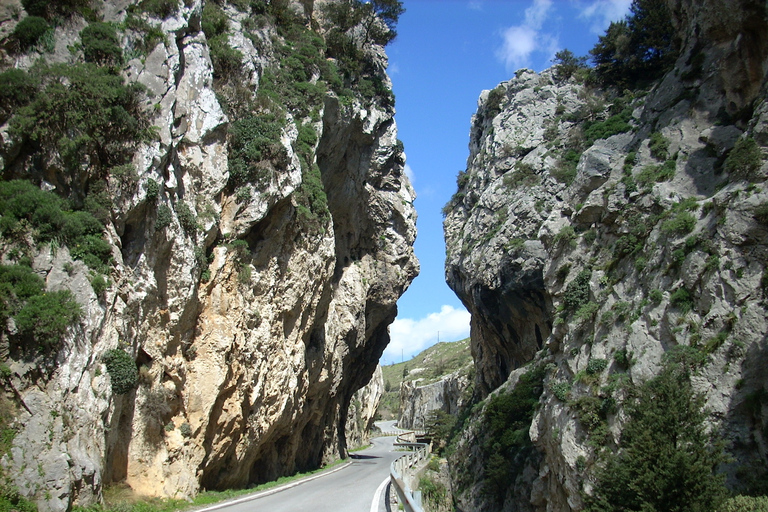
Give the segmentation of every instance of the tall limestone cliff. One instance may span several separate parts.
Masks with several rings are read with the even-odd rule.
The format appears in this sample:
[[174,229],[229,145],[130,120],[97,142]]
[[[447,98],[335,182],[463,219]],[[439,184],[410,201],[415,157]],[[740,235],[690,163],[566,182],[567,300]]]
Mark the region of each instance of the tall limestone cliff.
[[[659,372],[664,354],[677,345],[692,347],[706,361],[692,379],[694,389],[705,396],[710,426],[721,429],[733,461],[721,467],[732,489],[743,490],[766,476],[768,407],[765,377],[768,367],[765,264],[768,253],[768,164],[768,104],[765,100],[768,65],[768,16],[764,2],[748,0],[667,1],[680,52],[673,68],[643,93],[604,90],[564,76],[557,68],[539,73],[521,69],[514,78],[482,94],[472,123],[468,167],[458,178],[458,192],[445,208],[446,279],[470,312],[477,399],[487,399],[472,414],[452,456],[453,491],[461,510],[580,511],[593,488],[601,455],[617,448],[627,416],[622,406],[628,387],[641,385]],[[495,438],[494,414],[505,407],[521,411],[518,440]],[[539,402],[535,410],[514,405],[530,399]]]
[[[397,134],[383,44],[389,28],[360,2],[164,0],[75,0],[44,2],[11,0],[0,5],[2,136],[2,243],[2,371],[4,432],[15,434],[1,462],[4,482],[45,510],[61,511],[99,501],[104,484],[124,481],[140,494],[185,498],[203,489],[238,487],[311,468],[347,452],[348,444],[364,434],[346,429],[367,424],[381,391],[380,376],[368,394],[356,395],[371,379],[386,343],[397,300],[419,270],[412,248],[415,235],[414,194],[404,173],[404,155]],[[346,8],[355,22],[343,27],[333,21]],[[56,307],[46,312],[34,308],[54,298]]]

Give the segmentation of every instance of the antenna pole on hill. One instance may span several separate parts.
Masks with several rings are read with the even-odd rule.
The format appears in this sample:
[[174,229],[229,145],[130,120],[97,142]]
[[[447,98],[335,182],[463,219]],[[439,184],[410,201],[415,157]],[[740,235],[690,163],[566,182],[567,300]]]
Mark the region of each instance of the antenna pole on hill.
[[437,340],[438,344],[440,342],[440,338],[439,336],[440,332],[438,330],[437,335]]

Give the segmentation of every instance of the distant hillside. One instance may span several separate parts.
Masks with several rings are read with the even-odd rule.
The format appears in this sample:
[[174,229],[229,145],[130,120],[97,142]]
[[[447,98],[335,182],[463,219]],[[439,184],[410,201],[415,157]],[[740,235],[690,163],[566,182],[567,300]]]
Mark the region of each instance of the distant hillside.
[[399,403],[399,388],[403,380],[416,380],[421,385],[437,381],[442,377],[463,368],[467,371],[472,367],[472,359],[469,344],[469,338],[454,342],[444,342],[438,343],[426,349],[408,361],[389,365],[382,367],[385,386],[385,392],[380,402],[379,413],[383,419],[394,419],[398,417]]

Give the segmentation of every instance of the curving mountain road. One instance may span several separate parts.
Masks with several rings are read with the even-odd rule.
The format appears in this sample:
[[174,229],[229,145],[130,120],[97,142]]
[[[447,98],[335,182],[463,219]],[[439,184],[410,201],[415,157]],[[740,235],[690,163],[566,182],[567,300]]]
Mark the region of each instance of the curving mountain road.
[[394,436],[373,438],[371,447],[351,455],[351,462],[318,475],[285,486],[206,508],[197,512],[211,512],[215,510],[225,512],[384,512],[386,489],[389,479],[389,470],[391,462],[405,454],[393,451]]

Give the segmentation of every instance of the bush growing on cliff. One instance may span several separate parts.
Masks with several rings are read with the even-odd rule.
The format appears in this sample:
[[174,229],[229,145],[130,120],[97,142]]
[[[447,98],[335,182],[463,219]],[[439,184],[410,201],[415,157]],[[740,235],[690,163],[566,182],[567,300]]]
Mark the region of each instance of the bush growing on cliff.
[[240,119],[230,124],[229,133],[229,154],[230,180],[234,186],[252,183],[258,188],[266,186],[271,175],[269,166],[260,165],[261,162],[270,162],[278,167],[285,163],[287,153],[280,140],[285,122],[284,118],[275,114],[263,114]]
[[11,333],[11,338],[18,341],[25,348],[35,350],[48,350],[56,347],[61,341],[70,326],[77,322],[82,314],[81,308],[70,291],[66,290],[47,292],[43,280],[29,267],[22,265],[0,265],[0,321],[5,328],[8,319],[13,317],[17,332]]
[[89,25],[80,32],[85,61],[101,65],[112,64],[120,64],[122,61],[122,51],[115,27],[108,23],[98,22]]
[[137,384],[139,377],[138,369],[135,362],[131,356],[122,349],[111,349],[104,354],[103,358],[107,371],[110,376],[111,385],[113,393],[117,395],[126,394],[132,390]]
[[750,137],[746,138],[740,138],[736,143],[734,147],[729,153],[723,166],[728,174],[739,179],[752,179],[762,164],[762,152],[754,139]]
[[41,190],[30,182],[22,180],[0,181],[0,233],[7,239],[23,240],[30,235],[37,243],[47,243],[54,242],[66,245],[75,259],[80,259],[90,267],[104,272],[111,261],[111,246],[101,238],[105,226],[90,213],[83,211],[71,211],[65,201],[52,192]]
[[567,49],[564,49],[557,52],[551,62],[554,64],[556,77],[560,80],[567,80],[576,74],[580,70],[587,68],[587,57],[578,57],[571,51]]
[[490,397],[482,418],[486,426],[487,436],[482,446],[487,462],[485,469],[485,486],[484,491],[502,501],[509,487],[514,485],[516,478],[523,470],[526,457],[533,449],[529,435],[530,425],[540,397],[543,391],[543,382],[545,370],[543,365],[532,367],[520,377],[513,390],[507,393],[499,393]]
[[34,79],[42,85],[26,105],[16,110],[10,121],[10,134],[16,139],[24,142],[26,150],[50,160],[59,160],[70,174],[61,177],[70,181],[83,173],[91,176],[105,174],[109,168],[127,163],[132,156],[132,149],[140,142],[150,140],[154,133],[139,103],[146,89],[138,83],[125,85],[121,76],[114,74],[107,68],[90,63],[72,65],[66,64],[43,65],[33,68]]
[[48,19],[57,14],[67,16],[73,13],[87,8],[91,0],[58,0],[54,1],[46,0],[22,0],[21,3],[29,15],[34,16],[39,16]]
[[436,452],[438,454],[442,453],[450,440],[452,436],[457,419],[456,416],[450,414],[440,409],[436,409],[429,412],[425,422],[425,429],[428,435],[431,439]]
[[706,430],[705,396],[694,391],[689,378],[701,359],[691,357],[689,346],[670,351],[665,359],[661,373],[641,386],[626,408],[630,418],[623,429],[618,452],[611,454],[596,475],[597,479],[593,495],[588,501],[588,512],[608,512],[632,510],[716,511],[728,495],[724,485],[724,476],[716,473],[718,465],[726,461],[721,441]]
[[166,19],[177,12],[180,6],[179,0],[142,0],[139,4],[128,7],[129,12],[134,12],[137,10],[141,12],[145,12],[162,19]]
[[22,51],[26,51],[37,43],[47,31],[52,30],[44,18],[36,16],[28,16],[20,21],[16,26],[12,34]]
[[590,269],[583,269],[567,286],[563,298],[563,303],[567,311],[574,312],[589,302],[590,294],[590,281],[592,273]]

